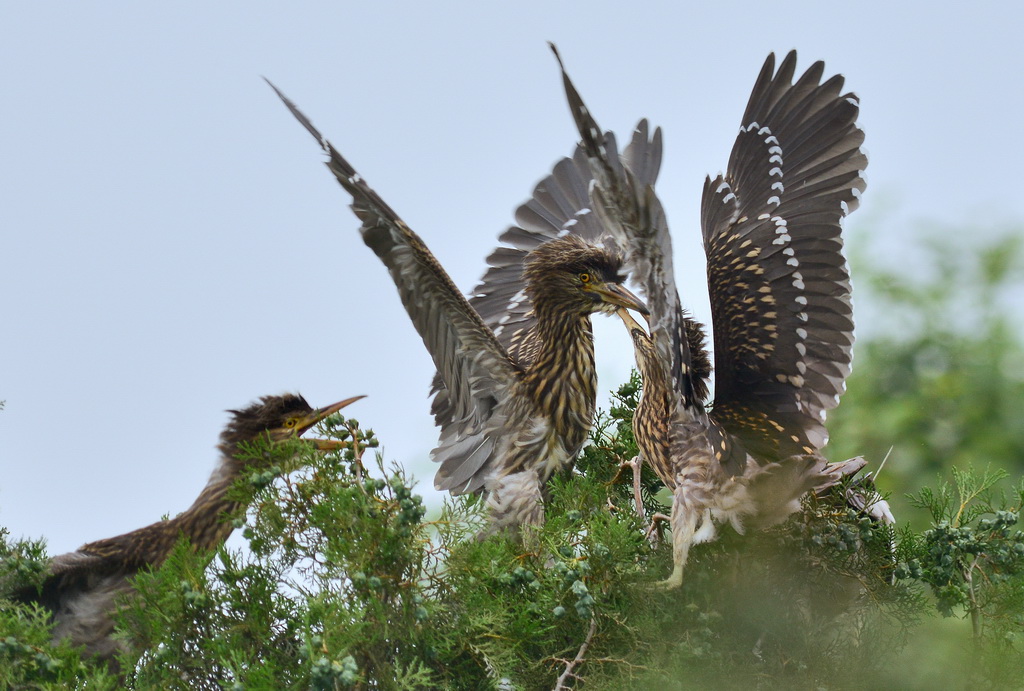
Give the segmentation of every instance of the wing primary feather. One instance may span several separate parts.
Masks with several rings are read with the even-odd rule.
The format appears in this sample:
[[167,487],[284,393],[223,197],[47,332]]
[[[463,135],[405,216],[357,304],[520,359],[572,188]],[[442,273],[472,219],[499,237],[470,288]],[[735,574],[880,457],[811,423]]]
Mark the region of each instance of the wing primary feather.
[[854,95],[841,93],[845,82],[841,75],[826,77],[824,62],[816,62],[796,79],[796,52],[791,50],[776,66],[774,54],[767,58],[751,92],[725,175],[706,182],[702,204],[702,221],[714,326],[716,386],[712,417],[751,450],[777,457],[817,448],[827,439],[822,423],[826,411],[835,407],[852,359],[853,329],[849,274],[842,251],[841,219],[857,206],[867,160],[860,148],[864,135],[855,122],[860,108]]
[[329,158],[326,164],[341,185],[353,198],[352,209],[362,222],[361,233],[364,241],[381,259],[388,269],[408,314],[437,367],[439,379],[435,381],[436,398],[432,407],[436,420],[442,427],[440,445],[435,451],[443,461],[436,480],[437,484],[463,484],[479,486],[482,482],[480,474],[492,459],[493,443],[482,439],[500,417],[500,402],[506,399],[524,370],[510,358],[508,351],[458,289],[422,240],[365,181],[352,166],[281,91],[268,81],[290,112],[318,142]]

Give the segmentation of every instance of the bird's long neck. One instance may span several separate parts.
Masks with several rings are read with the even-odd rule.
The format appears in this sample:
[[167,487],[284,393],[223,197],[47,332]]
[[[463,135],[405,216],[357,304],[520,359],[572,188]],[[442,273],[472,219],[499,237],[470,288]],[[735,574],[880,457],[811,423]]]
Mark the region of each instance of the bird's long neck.
[[227,518],[241,507],[240,502],[229,499],[227,495],[234,481],[242,471],[245,465],[226,452],[206,486],[192,505],[179,515],[169,520],[157,522],[125,534],[88,543],[79,549],[88,554],[105,557],[130,570],[145,566],[160,567],[180,537],[184,535],[197,550],[210,550],[220,545],[233,532],[233,525]]
[[177,523],[177,531],[188,537],[192,545],[198,549],[204,550],[213,549],[226,540],[234,529],[229,517],[241,507],[241,503],[228,497],[228,492],[244,468],[244,464],[233,456],[228,448],[222,447],[223,454],[219,464],[210,477],[209,481],[193,504],[173,520]]
[[633,427],[635,440],[644,457],[663,481],[670,487],[674,487],[675,483],[669,460],[670,450],[669,446],[670,402],[672,390],[663,368],[656,365],[656,355],[653,342],[641,329],[635,329],[630,332],[634,343],[636,361],[643,383],[640,400],[634,412]]
[[536,304],[538,349],[536,357],[526,374],[526,381],[534,400],[554,423],[555,430],[565,441],[570,451],[580,448],[591,428],[596,401],[596,372],[592,328],[589,314],[568,314],[542,303]]

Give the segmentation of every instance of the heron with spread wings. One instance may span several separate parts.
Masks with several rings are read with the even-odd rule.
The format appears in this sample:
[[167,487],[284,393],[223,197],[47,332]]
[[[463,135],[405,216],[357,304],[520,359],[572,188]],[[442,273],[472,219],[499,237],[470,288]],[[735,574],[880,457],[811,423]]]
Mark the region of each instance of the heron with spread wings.
[[296,107],[275,86],[275,91],[299,122],[315,137],[329,158],[326,165],[353,199],[352,209],[362,222],[361,237],[387,266],[402,301],[437,368],[433,412],[440,429],[440,441],[432,456],[440,465],[434,485],[453,494],[484,492],[491,522],[484,535],[503,528],[540,524],[543,520],[543,492],[551,474],[570,465],[582,447],[591,428],[596,405],[596,373],[590,315],[632,309],[647,314],[645,305],[624,287],[620,256],[569,234],[532,243],[517,267],[521,280],[511,298],[524,310],[511,316],[488,320],[468,302],[418,235],[414,233]]
[[[563,69],[563,82],[583,144],[567,171],[581,178],[573,185],[589,189],[588,198],[579,200],[608,235],[625,250],[627,265],[648,301],[650,334],[626,312],[620,313],[633,339],[644,390],[633,422],[640,453],[673,493],[672,528],[675,567],[665,587],[679,587],[691,545],[715,538],[715,522],[730,522],[738,530],[773,525],[799,509],[799,500],[808,490],[825,488],[865,466],[862,458],[830,465],[818,452],[826,444],[825,413],[836,406],[851,365],[853,329],[849,274],[842,251],[841,220],[858,206],[867,159],[861,149],[864,134],[855,123],[860,106],[855,95],[842,92],[842,75],[823,80],[824,64],[818,61],[794,82],[796,53],[790,52],[775,71],[775,55],[769,55],[755,84],[725,174],[705,182],[701,215],[713,323],[716,392],[710,409],[705,408],[709,367],[703,330],[683,312],[673,277],[671,242],[664,210],[653,188],[661,161],[661,135],[641,122],[621,157],[612,133],[603,134]],[[885,521],[892,517],[880,502],[871,511]]]
[[[112,669],[117,669],[116,656],[124,644],[112,636],[114,627],[113,614],[118,598],[132,592],[131,578],[144,569],[161,567],[181,537],[185,537],[197,551],[210,551],[222,544],[234,529],[231,519],[243,506],[228,496],[228,490],[243,473],[258,467],[262,459],[244,459],[239,456],[242,446],[263,438],[271,442],[279,442],[302,435],[315,425],[363,396],[354,397],[315,410],[298,394],[286,394],[279,396],[267,396],[245,409],[230,411],[232,418],[221,435],[221,460],[200,495],[190,507],[174,518],[158,522],[122,535],[88,543],[73,552],[53,557],[48,564],[45,578],[40,586],[25,588],[13,594],[13,598],[26,603],[36,602],[50,611],[54,624],[52,635],[55,642],[65,639],[83,647],[87,653],[106,661]],[[319,450],[330,451],[345,447],[347,443],[323,439],[310,439],[310,443]]]

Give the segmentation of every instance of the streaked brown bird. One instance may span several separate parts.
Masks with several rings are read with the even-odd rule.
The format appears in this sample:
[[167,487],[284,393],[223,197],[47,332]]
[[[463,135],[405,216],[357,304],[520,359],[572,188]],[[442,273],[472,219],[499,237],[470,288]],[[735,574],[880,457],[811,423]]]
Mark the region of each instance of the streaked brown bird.
[[[48,574],[39,588],[27,588],[13,595],[22,602],[36,602],[52,612],[54,642],[67,639],[116,668],[115,656],[122,648],[122,642],[113,638],[113,614],[117,598],[132,591],[131,578],[142,570],[160,567],[181,537],[187,538],[193,548],[199,551],[210,551],[224,542],[234,529],[230,517],[235,516],[243,505],[228,496],[228,491],[242,474],[259,466],[260,460],[239,458],[240,445],[263,438],[277,442],[300,436],[319,422],[364,396],[353,397],[319,409],[312,409],[303,397],[294,393],[278,396],[266,396],[246,409],[229,411],[232,417],[220,438],[221,459],[200,495],[190,507],[177,516],[116,537],[91,542],[73,552],[53,557],[48,564]],[[310,439],[315,448],[326,451],[343,448],[346,443],[320,439]]]
[[439,386],[432,409],[441,434],[432,458],[440,463],[434,486],[456,494],[484,491],[491,518],[487,533],[503,528],[542,523],[544,485],[554,472],[569,465],[580,450],[592,425],[596,396],[596,376],[590,315],[596,312],[613,313],[621,307],[647,313],[643,303],[622,286],[621,257],[570,235],[534,245],[520,268],[523,290],[514,297],[529,308],[528,326],[519,331],[514,345],[496,334],[459,291],[427,247],[295,106],[275,88],[287,107],[320,144],[329,159],[326,164],[353,200],[352,209],[360,220],[363,240],[387,266],[409,315],[438,369]]
[[[818,452],[826,443],[825,413],[836,406],[850,370],[853,332],[849,274],[842,251],[841,220],[858,206],[867,159],[860,148],[864,135],[855,123],[860,107],[856,95],[842,92],[842,75],[823,80],[824,64],[818,61],[794,82],[796,52],[790,52],[775,71],[775,55],[767,58],[749,100],[725,175],[705,180],[701,215],[715,342],[715,397],[709,411],[704,406],[710,369],[703,330],[683,312],[673,278],[671,242],[664,210],[653,188],[661,161],[661,131],[648,138],[647,122],[641,122],[621,158],[612,132],[603,134],[562,67],[565,88],[590,166],[584,177],[590,204],[605,230],[625,249],[627,264],[648,300],[650,336],[627,312],[620,313],[633,339],[644,390],[634,418],[635,436],[642,455],[673,493],[672,528],[675,567],[665,587],[679,587],[691,545],[715,538],[715,522],[729,522],[738,530],[771,526],[799,509],[799,499],[810,489],[821,489],[864,467],[863,458],[830,465]],[[880,504],[873,511],[892,517]]]

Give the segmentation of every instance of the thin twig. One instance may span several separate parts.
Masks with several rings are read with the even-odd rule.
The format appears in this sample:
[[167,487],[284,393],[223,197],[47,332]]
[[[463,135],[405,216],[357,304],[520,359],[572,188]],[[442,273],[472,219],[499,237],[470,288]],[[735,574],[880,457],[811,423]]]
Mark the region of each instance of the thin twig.
[[662,523],[670,523],[671,521],[670,517],[660,512],[652,515],[651,518],[651,523],[645,536],[654,548],[660,543],[661,536],[659,526]]
[[980,644],[982,635],[982,622],[980,609],[973,579],[973,573],[977,566],[979,558],[976,554],[973,561],[966,571],[965,578],[968,588],[968,593],[970,604],[970,615],[972,624],[973,640],[976,645]]
[[583,662],[585,656],[596,630],[596,618],[591,617],[589,629],[585,639],[573,660],[566,663],[566,668],[559,677],[553,691],[565,691],[570,688],[566,685],[569,679],[579,679],[580,677],[573,672],[574,668]]
[[890,456],[895,446],[890,446],[890,447],[873,476],[872,479],[876,481],[883,468],[885,467],[886,463]]
[[363,466],[362,457],[366,447],[360,444],[358,439],[359,427],[358,422],[353,425],[346,425],[352,440],[352,447],[354,458],[353,467],[353,471],[357,482],[361,484],[363,479]]

